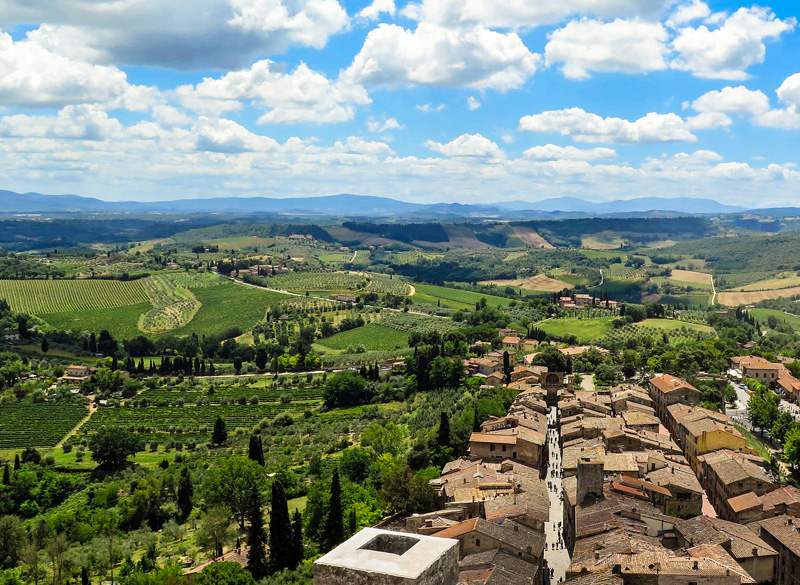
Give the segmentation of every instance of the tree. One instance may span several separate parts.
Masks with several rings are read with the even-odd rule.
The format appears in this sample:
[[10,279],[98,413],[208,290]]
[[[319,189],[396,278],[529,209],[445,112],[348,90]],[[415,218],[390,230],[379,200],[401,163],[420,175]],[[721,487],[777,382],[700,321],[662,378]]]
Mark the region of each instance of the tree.
[[328,378],[323,389],[323,394],[326,406],[331,407],[357,406],[369,403],[371,401],[374,391],[372,385],[366,380],[354,372],[348,371],[339,372]]
[[49,350],[49,344],[46,336],[43,336],[41,344],[41,350],[43,354],[46,354]]
[[270,572],[275,573],[287,568],[294,568],[293,535],[286,494],[280,481],[276,480],[272,482],[271,497],[271,506],[269,530],[270,564]]
[[244,530],[248,506],[248,498],[250,493],[263,490],[266,480],[263,468],[258,464],[242,457],[234,456],[222,460],[219,465],[210,469],[206,474],[202,488],[203,493],[206,503],[212,505],[225,505],[230,507],[231,511],[237,519],[241,529]]
[[19,561],[25,537],[24,529],[21,520],[15,516],[7,516],[0,517],[0,569],[8,569],[16,567]]
[[224,552],[224,548],[233,538],[233,532],[231,528],[231,510],[228,506],[222,505],[216,505],[209,508],[208,512],[201,517],[200,524],[196,536],[196,540],[201,547],[206,551],[210,553],[213,558],[220,557]]
[[504,383],[509,384],[511,380],[511,373],[512,369],[510,361],[510,356],[508,351],[503,351],[503,365]]
[[88,570],[86,566],[85,565],[81,567],[81,585],[90,585],[90,579]]
[[343,541],[345,536],[344,529],[343,507],[341,496],[341,487],[338,469],[334,469],[331,482],[330,497],[320,536],[322,550],[327,551],[331,550]]
[[2,484],[5,485],[9,485],[10,483],[10,469],[8,464],[5,464],[4,467],[2,479]]
[[188,467],[184,466],[181,471],[180,477],[177,490],[177,504],[180,514],[179,518],[181,522],[185,522],[192,510],[193,506],[192,498],[194,489]]
[[402,428],[397,426],[393,421],[388,421],[387,423],[381,424],[377,422],[373,423],[362,432],[361,437],[361,445],[365,447],[372,447],[376,454],[380,456],[386,453],[395,455],[401,451],[405,442],[404,436]]
[[532,361],[533,365],[542,365],[547,367],[549,372],[560,372],[569,373],[568,362],[567,358],[557,347],[550,345],[545,345]]
[[134,434],[124,428],[108,426],[102,427],[91,436],[89,443],[89,448],[92,452],[91,456],[94,461],[98,463],[100,468],[112,471],[122,470],[125,466],[128,457],[142,450],[144,446],[140,439]]
[[255,580],[259,580],[267,576],[269,569],[269,563],[266,552],[267,536],[264,527],[261,493],[259,489],[252,487],[248,494],[248,500],[247,516],[248,522],[247,537],[248,551],[247,556],[248,564],[247,568]]
[[220,415],[215,421],[211,439],[212,444],[219,446],[224,445],[227,441],[228,435],[225,422]]
[[796,469],[800,463],[800,425],[795,424],[792,428],[786,435],[784,446],[784,454],[786,461],[790,464],[793,469]]
[[209,565],[198,574],[195,580],[195,585],[256,585],[256,582],[252,574],[235,562],[217,562]]
[[241,372],[241,370],[243,365],[243,361],[241,357],[237,355],[233,359],[233,365],[236,373],[238,376]]
[[352,446],[341,451],[339,458],[339,469],[342,476],[355,483],[360,484],[364,482],[369,475],[371,467],[375,460],[376,454],[372,448],[366,448],[359,446]]
[[302,516],[299,509],[295,509],[295,511],[292,523],[292,568],[294,568],[301,563],[305,555],[303,540],[303,523]]
[[263,450],[263,446],[260,435],[252,434],[249,439],[248,456],[249,459],[258,463],[263,467],[265,463]]
[[262,371],[264,370],[269,360],[269,356],[267,350],[264,346],[259,346],[256,351],[256,353],[254,361],[259,370]]
[[792,428],[795,422],[793,416],[787,412],[783,412],[778,417],[772,426],[770,433],[775,440],[783,442],[787,434]]
[[66,538],[63,534],[59,534],[50,539],[45,548],[46,553],[50,560],[52,569],[53,581],[53,585],[59,585],[62,583],[65,563],[65,556],[67,549],[67,542]]
[[440,422],[437,433],[437,444],[440,449],[450,447],[451,442],[450,431],[450,422],[446,412],[442,411],[440,414]]

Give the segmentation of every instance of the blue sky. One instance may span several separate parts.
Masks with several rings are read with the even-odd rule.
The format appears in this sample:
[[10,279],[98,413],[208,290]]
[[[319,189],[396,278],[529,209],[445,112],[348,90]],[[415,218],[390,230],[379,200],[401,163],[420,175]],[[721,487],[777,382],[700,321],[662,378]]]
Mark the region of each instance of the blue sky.
[[418,201],[485,202],[575,196],[595,201],[646,196],[694,196],[750,206],[795,205],[800,194],[800,8],[787,0],[760,5],[729,1],[675,0],[369,0],[114,0],[0,0],[0,188],[51,193],[74,193],[112,200],[151,200],[222,196],[318,196],[345,192]]

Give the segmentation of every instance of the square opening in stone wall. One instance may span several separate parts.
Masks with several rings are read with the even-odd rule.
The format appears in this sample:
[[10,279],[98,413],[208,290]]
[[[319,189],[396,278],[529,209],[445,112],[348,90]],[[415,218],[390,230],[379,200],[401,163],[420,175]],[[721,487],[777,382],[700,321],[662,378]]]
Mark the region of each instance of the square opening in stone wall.
[[370,550],[380,552],[390,553],[396,555],[401,556],[419,542],[420,540],[406,536],[399,535],[380,534],[365,544],[360,547],[360,550]]

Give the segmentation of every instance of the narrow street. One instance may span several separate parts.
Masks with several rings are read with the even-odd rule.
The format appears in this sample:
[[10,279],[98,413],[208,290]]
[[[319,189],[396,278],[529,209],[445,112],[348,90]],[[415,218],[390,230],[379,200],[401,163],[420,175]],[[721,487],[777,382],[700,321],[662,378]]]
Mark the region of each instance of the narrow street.
[[547,438],[550,455],[549,464],[545,480],[549,491],[550,505],[549,522],[545,524],[546,546],[544,554],[548,569],[553,573],[545,576],[550,578],[550,583],[555,585],[563,581],[570,562],[569,554],[564,545],[562,525],[563,518],[562,483],[561,473],[562,465],[561,453],[559,441],[559,429],[557,415],[558,411],[557,407],[551,407],[548,414],[548,434]]

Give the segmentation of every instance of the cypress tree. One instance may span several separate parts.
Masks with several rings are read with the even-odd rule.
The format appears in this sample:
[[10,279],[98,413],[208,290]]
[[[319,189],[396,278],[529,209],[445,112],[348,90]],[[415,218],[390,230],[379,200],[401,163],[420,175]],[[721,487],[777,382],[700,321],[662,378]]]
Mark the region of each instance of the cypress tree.
[[84,564],[81,569],[81,585],[90,585],[90,580],[88,570]]
[[2,482],[3,485],[9,485],[10,483],[10,471],[9,466],[7,463],[4,467]]
[[266,465],[265,464],[263,452],[263,448],[260,436],[254,435],[250,436],[248,451],[248,455],[249,459],[258,463],[262,466]]
[[303,523],[302,516],[298,508],[294,513],[292,524],[292,564],[291,568],[296,568],[302,561],[304,557],[303,532]]
[[446,413],[443,410],[440,414],[440,423],[437,435],[437,443],[440,448],[449,447],[450,445],[450,428],[449,419]]
[[214,424],[212,435],[212,443],[218,446],[223,445],[227,440],[227,436],[228,436],[225,423],[223,419],[219,415]]
[[481,428],[481,420],[480,422],[478,411],[476,407],[474,410],[473,426],[472,428],[473,432],[479,432]]
[[14,464],[14,471],[18,471],[21,467],[20,458],[18,454],[15,455]]
[[247,555],[248,564],[247,568],[251,573],[254,579],[258,581],[267,576],[268,572],[268,561],[265,547],[267,540],[267,536],[264,527],[261,496],[257,488],[253,488],[250,495],[249,509],[247,513],[249,522],[247,533],[247,543],[249,548]]
[[97,353],[97,346],[96,337],[94,333],[91,333],[90,336],[89,345],[89,349],[90,353],[95,354]]
[[355,508],[351,508],[348,514],[348,533],[351,535],[355,534],[357,527],[357,514]]
[[181,522],[185,522],[192,510],[193,506],[192,500],[193,496],[193,486],[188,468],[184,466],[181,471],[181,475],[179,480],[177,492],[177,504],[180,514]]
[[344,540],[343,510],[341,496],[341,489],[338,469],[334,469],[330,491],[330,497],[327,512],[323,524],[321,532],[321,540],[322,550],[327,551],[332,549]]
[[49,350],[49,344],[47,339],[46,336],[43,336],[41,344],[41,350],[43,354],[46,354]]
[[270,571],[275,574],[286,568],[292,568],[294,557],[292,528],[285,491],[280,481],[273,481],[271,494],[272,504],[270,516],[269,535],[270,559]]

